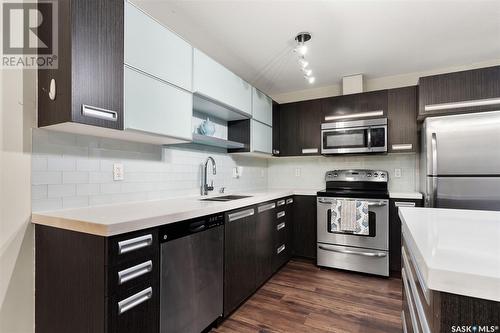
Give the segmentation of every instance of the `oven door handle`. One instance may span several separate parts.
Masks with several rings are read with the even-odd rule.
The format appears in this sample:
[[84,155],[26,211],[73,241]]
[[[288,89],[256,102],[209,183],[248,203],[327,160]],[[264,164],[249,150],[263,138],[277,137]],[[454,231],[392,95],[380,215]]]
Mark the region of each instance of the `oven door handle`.
[[[373,206],[380,207],[385,206],[387,205],[387,201],[368,201],[368,206]],[[335,199],[332,199],[318,198],[318,202],[324,204],[332,204]],[[347,200],[349,200],[348,198]]]
[[345,254],[350,254],[363,256],[370,257],[385,257],[388,255],[384,252],[361,252],[349,250],[334,248],[327,246],[323,245],[319,245],[319,248],[326,251],[335,252]]

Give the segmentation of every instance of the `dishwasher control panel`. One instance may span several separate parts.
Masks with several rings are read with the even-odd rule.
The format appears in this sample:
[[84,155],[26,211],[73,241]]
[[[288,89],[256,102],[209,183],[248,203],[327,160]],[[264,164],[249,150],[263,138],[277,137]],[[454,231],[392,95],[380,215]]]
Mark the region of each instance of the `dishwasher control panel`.
[[173,223],[160,227],[160,242],[167,242],[190,235],[195,233],[202,232],[208,229],[224,225],[224,213],[219,213],[221,214],[216,214],[192,219]]

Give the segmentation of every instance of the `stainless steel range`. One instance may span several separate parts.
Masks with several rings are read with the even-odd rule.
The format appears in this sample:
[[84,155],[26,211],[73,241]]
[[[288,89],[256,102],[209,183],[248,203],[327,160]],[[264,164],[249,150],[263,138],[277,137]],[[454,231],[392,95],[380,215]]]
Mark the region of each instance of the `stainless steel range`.
[[[386,276],[389,276],[389,261],[388,236],[389,214],[388,172],[379,170],[333,170],[326,173],[326,189],[317,193],[317,265]],[[361,229],[357,230],[336,226],[337,221],[339,225],[345,223],[348,217],[352,219],[362,221]],[[340,214],[342,209],[346,212],[350,209],[356,209],[355,215],[348,215]]]

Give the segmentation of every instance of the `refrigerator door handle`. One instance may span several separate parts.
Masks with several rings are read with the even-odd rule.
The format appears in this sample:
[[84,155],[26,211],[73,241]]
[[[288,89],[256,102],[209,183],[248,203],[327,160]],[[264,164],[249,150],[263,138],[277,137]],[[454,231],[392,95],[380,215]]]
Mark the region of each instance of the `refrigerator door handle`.
[[438,172],[438,165],[437,160],[438,156],[437,149],[437,135],[435,132],[431,134],[431,155],[432,160],[431,162],[432,167],[431,172],[432,178],[431,178],[430,201],[430,207],[436,207],[437,194],[438,178],[437,180]]

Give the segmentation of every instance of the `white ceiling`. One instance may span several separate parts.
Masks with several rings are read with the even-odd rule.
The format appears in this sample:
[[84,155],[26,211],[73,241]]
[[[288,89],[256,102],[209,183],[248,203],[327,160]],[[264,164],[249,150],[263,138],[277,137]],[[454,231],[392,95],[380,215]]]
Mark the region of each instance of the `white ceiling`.
[[[437,1],[382,1],[236,1],[190,0],[186,1],[134,0],[143,9],[197,47],[263,91],[271,95],[338,84],[342,76],[363,73],[370,79],[474,63],[500,58],[500,1]],[[310,31],[313,37],[308,44],[310,50],[306,56],[317,82],[311,86],[302,78],[293,49],[295,34],[301,31]]]

